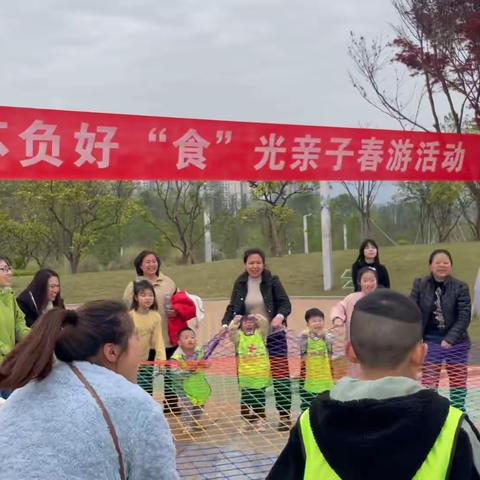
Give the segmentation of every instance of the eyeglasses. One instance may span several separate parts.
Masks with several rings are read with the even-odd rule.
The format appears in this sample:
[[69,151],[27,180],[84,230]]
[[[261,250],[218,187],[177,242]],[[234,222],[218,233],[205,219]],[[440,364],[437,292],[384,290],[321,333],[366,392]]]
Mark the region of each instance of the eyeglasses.
[[1,267],[0,270],[1,272],[6,273],[13,271],[11,270],[13,269],[9,266],[4,266],[6,267]]

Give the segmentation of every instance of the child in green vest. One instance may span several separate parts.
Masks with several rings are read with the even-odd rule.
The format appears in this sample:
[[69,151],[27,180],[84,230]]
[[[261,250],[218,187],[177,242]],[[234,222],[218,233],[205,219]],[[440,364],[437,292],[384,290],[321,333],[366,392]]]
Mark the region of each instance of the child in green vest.
[[423,328],[422,315],[417,305],[410,299],[389,289],[379,289],[359,299],[353,310],[346,353],[349,361],[360,364],[361,379],[346,377],[337,382],[330,391],[319,394],[302,414],[291,432],[287,444],[267,476],[267,480],[357,480],[361,479],[376,480],[479,480],[480,434],[468,416],[435,391],[423,387],[417,380],[419,372],[425,359],[428,347],[422,340]]
[[254,428],[260,432],[266,430],[265,414],[266,394],[266,388],[272,384],[268,352],[266,346],[266,338],[269,326],[267,319],[260,314],[243,316],[236,315],[230,324],[231,339],[235,346],[237,361],[238,380],[241,392],[241,414],[247,423],[247,429]]
[[301,333],[300,338],[300,350],[302,362],[301,367],[300,395],[302,411],[306,410],[317,394],[331,389],[333,385],[333,381],[330,363],[330,358],[333,336],[325,330],[325,321],[323,312],[317,308],[311,308],[305,312],[305,318],[308,328]]
[[205,358],[205,348],[197,346],[197,343],[195,331],[189,328],[185,328],[178,333],[178,347],[170,359],[169,365],[175,377],[174,381],[178,395],[181,414],[181,422],[184,428],[187,433],[192,433],[204,430],[199,421],[203,414],[205,405],[211,394],[211,388],[205,377],[205,370],[208,366],[208,362]]

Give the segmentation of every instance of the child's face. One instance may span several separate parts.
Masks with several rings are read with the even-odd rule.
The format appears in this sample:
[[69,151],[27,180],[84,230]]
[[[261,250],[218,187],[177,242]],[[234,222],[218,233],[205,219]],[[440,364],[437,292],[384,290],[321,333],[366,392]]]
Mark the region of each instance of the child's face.
[[141,290],[137,295],[137,301],[140,308],[145,309],[150,309],[154,302],[155,298],[154,293],[150,290]]
[[323,317],[319,316],[313,316],[315,317],[311,317],[308,321],[308,326],[312,331],[317,332],[323,330],[325,323],[325,321]]
[[179,346],[184,350],[194,350],[196,347],[196,337],[194,333],[195,332],[190,331],[183,331],[178,339]]
[[244,333],[249,334],[253,333],[255,331],[256,325],[256,319],[253,317],[248,317],[242,321],[241,328]]
[[362,276],[360,280],[360,288],[363,293],[366,294],[373,292],[377,287],[377,281],[376,277],[374,273],[370,271],[366,271]]

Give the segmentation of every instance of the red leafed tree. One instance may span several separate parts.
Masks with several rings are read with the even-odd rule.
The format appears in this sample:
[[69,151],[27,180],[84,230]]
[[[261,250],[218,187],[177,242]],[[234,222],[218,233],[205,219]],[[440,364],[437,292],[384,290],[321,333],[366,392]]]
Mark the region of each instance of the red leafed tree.
[[[381,111],[398,121],[402,129],[411,129],[427,131],[450,131],[461,133],[474,130],[480,133],[480,0],[392,0],[399,19],[398,25],[394,27],[395,36],[392,42],[385,43],[378,39],[369,42],[363,37],[352,34],[349,52],[356,68],[357,75],[350,74],[353,85],[366,100]],[[466,184],[476,207],[474,212],[466,210],[465,215],[476,239],[480,240],[480,181]],[[394,82],[389,90],[385,86],[392,78]],[[431,112],[425,118],[424,111]]]

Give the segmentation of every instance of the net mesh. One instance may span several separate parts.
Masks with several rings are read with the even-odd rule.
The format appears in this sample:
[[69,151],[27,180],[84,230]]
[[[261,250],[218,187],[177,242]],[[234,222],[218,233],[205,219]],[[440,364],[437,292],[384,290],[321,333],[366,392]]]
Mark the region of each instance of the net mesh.
[[[263,398],[245,399],[253,408],[245,409],[237,375],[237,362],[234,345],[228,336],[214,339],[214,348],[206,346],[208,359],[206,368],[202,370],[211,390],[203,408],[193,406],[191,402],[185,402],[185,393],[168,362],[146,362],[139,368],[138,383],[162,405],[177,448],[177,468],[182,479],[264,479],[288,439],[288,419],[293,425],[301,411],[301,400],[306,401],[303,379],[305,369],[300,354],[298,331],[287,330],[278,337],[267,338],[270,368],[274,383],[265,390],[265,416],[262,409]],[[430,353],[419,380],[450,398],[453,404],[460,407],[464,405],[468,414],[475,424],[480,423],[480,369],[476,366],[480,357],[480,349],[473,343],[446,350],[437,345],[430,345]],[[353,371],[343,355],[344,343],[344,333],[336,329],[329,356],[332,375],[335,382]]]

